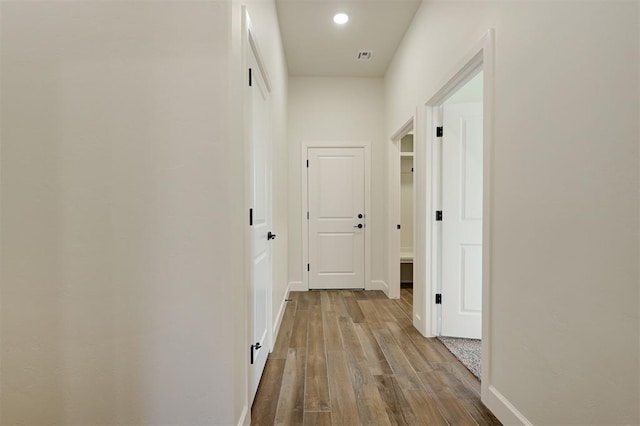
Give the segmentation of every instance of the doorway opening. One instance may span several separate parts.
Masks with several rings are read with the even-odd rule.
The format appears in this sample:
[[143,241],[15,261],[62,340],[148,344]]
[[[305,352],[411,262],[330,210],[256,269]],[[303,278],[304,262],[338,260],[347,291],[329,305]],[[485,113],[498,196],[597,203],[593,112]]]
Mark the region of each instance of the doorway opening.
[[441,124],[438,131],[439,193],[437,202],[439,214],[437,226],[440,237],[436,243],[440,273],[436,285],[439,302],[436,307],[437,321],[437,335],[445,345],[476,377],[480,378],[481,363],[482,309],[482,246],[483,118],[483,72],[479,68],[475,75],[444,102],[441,108]]

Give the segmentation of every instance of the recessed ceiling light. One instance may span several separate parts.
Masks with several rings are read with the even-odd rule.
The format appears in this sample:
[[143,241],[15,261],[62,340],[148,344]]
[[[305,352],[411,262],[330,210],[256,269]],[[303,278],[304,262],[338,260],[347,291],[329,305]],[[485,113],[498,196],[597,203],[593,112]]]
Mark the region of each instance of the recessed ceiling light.
[[349,16],[345,13],[336,13],[338,14],[334,15],[333,20],[336,24],[342,25],[348,22],[349,18]]

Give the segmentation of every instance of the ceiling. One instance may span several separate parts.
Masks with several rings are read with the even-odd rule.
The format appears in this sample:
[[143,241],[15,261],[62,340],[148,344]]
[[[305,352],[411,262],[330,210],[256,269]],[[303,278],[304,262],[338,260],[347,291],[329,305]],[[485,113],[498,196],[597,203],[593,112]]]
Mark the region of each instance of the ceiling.
[[[382,77],[422,0],[276,0],[278,15],[289,72],[293,76],[329,76]],[[333,22],[333,16],[340,11],[349,14],[349,22],[344,25],[338,25]],[[374,52],[370,61],[357,61],[357,53],[362,50]]]

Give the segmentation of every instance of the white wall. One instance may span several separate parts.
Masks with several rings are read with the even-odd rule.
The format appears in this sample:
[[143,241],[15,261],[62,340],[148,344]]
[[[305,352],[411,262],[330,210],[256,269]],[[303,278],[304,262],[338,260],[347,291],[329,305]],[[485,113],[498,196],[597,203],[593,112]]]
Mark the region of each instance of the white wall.
[[[237,42],[240,37],[240,7],[229,1],[173,2],[1,2],[1,197],[2,259],[0,309],[2,424],[235,424],[248,404],[246,392],[247,338],[244,245],[244,149],[242,138],[241,92]],[[276,175],[275,232],[286,234],[286,74],[273,1],[254,4],[254,22],[273,84]],[[286,280],[286,239],[275,246],[275,301],[283,296]]]
[[301,176],[302,167],[301,158],[301,143],[305,141],[335,141],[339,142],[370,141],[372,148],[372,210],[369,214],[367,224],[368,234],[372,239],[372,280],[386,280],[387,211],[386,204],[387,170],[386,153],[388,141],[384,136],[384,120],[383,87],[382,79],[372,78],[343,78],[289,77],[288,125],[289,155],[289,281],[302,281],[302,269]]
[[491,384],[533,424],[639,424],[638,226],[638,3],[630,2],[424,2],[386,74],[385,89],[387,108],[387,135],[392,133],[438,90],[443,80],[491,26],[496,29],[494,140],[493,144],[492,259]]

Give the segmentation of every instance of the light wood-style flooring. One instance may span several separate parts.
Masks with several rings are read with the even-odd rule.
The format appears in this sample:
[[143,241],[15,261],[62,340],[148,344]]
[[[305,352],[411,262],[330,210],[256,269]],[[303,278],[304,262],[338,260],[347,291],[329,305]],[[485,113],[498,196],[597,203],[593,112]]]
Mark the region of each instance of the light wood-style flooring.
[[269,357],[252,409],[252,425],[337,425],[497,425],[501,424],[480,401],[480,383],[438,340],[424,338],[412,325],[412,291],[403,287],[400,300],[390,300],[381,291],[329,291],[291,292],[273,352]]

